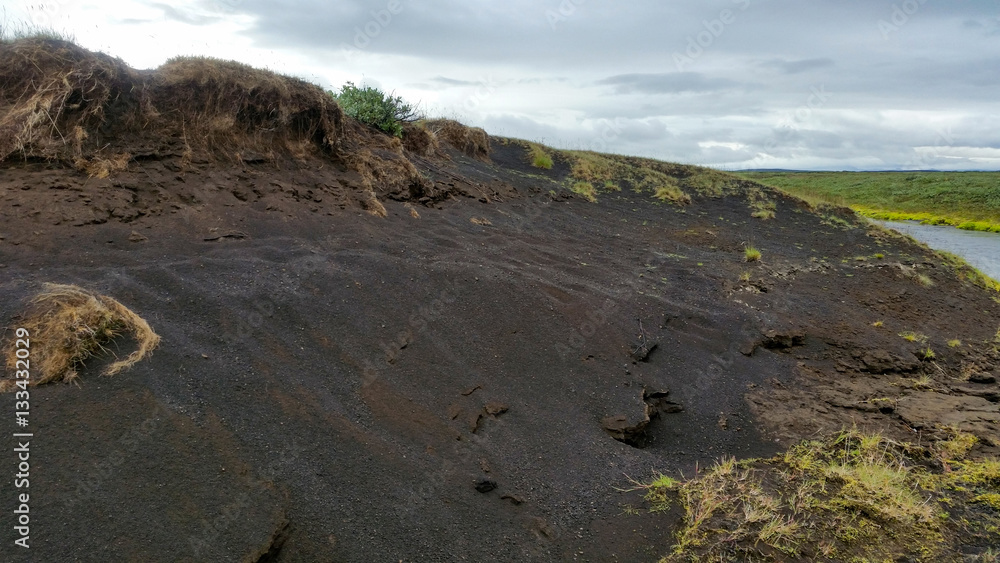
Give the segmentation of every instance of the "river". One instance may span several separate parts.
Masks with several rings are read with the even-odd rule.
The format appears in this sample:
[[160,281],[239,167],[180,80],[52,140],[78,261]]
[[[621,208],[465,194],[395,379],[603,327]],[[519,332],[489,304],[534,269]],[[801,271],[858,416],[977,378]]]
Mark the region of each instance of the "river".
[[881,225],[909,235],[935,249],[947,251],[962,257],[969,263],[996,280],[1000,280],[1000,233],[990,233],[962,230],[949,226],[938,226],[926,225],[915,222],[894,222],[876,221]]

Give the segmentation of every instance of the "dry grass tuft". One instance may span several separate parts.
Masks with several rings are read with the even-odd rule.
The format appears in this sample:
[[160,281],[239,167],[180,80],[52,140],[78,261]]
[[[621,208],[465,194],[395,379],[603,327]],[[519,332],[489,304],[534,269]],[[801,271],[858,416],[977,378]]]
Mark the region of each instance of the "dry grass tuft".
[[[143,319],[113,298],[97,294],[73,285],[46,284],[43,290],[31,300],[27,314],[19,325],[29,331],[32,344],[32,385],[40,385],[54,381],[73,382],[77,377],[77,368],[89,358],[106,351],[105,345],[121,334],[130,332],[138,343],[138,349],[126,357],[109,365],[102,375],[111,376],[129,368],[150,354],[159,344],[160,338]],[[12,346],[7,346],[7,365],[9,370],[14,369],[17,359]],[[0,385],[0,390],[8,390],[13,387],[9,380]]]
[[425,121],[419,121],[415,122],[405,122],[402,124],[403,134],[402,140],[404,148],[409,152],[425,157],[431,157],[440,155],[440,144],[436,134],[429,129]]
[[486,162],[490,162],[490,145],[489,136],[483,129],[469,127],[450,119],[427,120],[427,127],[435,134],[438,139],[443,140],[465,154]]
[[104,122],[106,106],[113,103],[127,103],[120,99],[128,96],[136,77],[135,73],[119,59],[87,51],[67,41],[40,37],[30,37],[7,42],[0,42],[0,132],[0,161],[13,154],[46,158],[81,156],[73,153],[83,139],[74,134],[78,126],[82,131],[94,130]]
[[95,156],[90,159],[79,157],[74,160],[74,167],[78,170],[87,174],[89,177],[102,179],[109,177],[112,173],[125,170],[132,157],[128,152],[114,154],[108,158],[104,158]]

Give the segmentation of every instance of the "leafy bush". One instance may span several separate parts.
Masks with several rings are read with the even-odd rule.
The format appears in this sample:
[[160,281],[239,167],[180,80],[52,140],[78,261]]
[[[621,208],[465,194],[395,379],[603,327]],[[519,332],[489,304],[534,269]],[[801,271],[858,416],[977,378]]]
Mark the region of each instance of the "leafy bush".
[[353,82],[346,82],[339,93],[334,96],[346,114],[364,123],[396,137],[402,137],[403,131],[401,123],[415,121],[419,116],[417,110],[398,96],[387,95],[379,89],[368,86],[357,87]]

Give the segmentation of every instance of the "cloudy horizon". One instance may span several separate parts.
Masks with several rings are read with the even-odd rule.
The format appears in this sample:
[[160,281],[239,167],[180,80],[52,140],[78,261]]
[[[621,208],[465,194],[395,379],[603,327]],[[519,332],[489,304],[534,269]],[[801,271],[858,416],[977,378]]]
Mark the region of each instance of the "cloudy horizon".
[[811,170],[1000,170],[1000,8],[994,0],[969,0],[947,3],[940,0],[721,0],[667,3],[639,0],[624,5],[605,0],[435,2],[432,6],[410,0],[266,2],[262,0],[180,0],[170,4],[154,1],[38,0],[5,6],[6,20],[64,31],[86,48],[104,51],[138,68],[153,68],[176,55],[204,55],[236,60],[302,78],[334,90],[347,81],[373,85],[417,103],[428,115],[453,117],[494,134],[535,140],[560,148],[598,150],[729,169],[772,168]]

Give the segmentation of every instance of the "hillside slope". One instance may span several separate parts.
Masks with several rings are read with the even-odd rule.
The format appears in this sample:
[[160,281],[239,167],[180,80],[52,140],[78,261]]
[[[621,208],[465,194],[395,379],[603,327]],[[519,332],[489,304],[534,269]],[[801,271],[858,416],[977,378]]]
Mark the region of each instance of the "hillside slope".
[[[654,560],[670,552],[682,510],[650,514],[633,483],[661,472],[690,475],[722,456],[771,456],[801,440],[855,426],[907,442],[928,443],[951,436],[949,426],[977,436],[974,456],[997,456],[1000,301],[961,270],[911,241],[874,228],[845,209],[816,209],[778,191],[712,171],[639,159],[555,151],[551,169],[532,167],[530,145],[441,121],[410,127],[401,142],[374,132],[345,116],[314,87],[251,69],[202,60],[178,61],[144,74],[66,43],[30,42],[0,45],[0,68],[46,59],[51,84],[70,84],[98,62],[110,77],[45,102],[54,127],[38,131],[23,89],[2,91],[0,175],[0,313],[11,339],[28,301],[47,282],[72,283],[113,297],[147,320],[162,340],[152,356],[116,377],[100,377],[102,366],[135,347],[126,337],[80,368],[77,384],[32,387],[32,550],[3,547],[6,560],[272,561]],[[225,140],[189,132],[187,115],[169,108],[200,108],[199,127],[215,121]],[[974,530],[947,538],[970,553],[982,553],[994,538]],[[251,104],[219,104],[214,91]],[[744,259],[750,244],[762,253],[759,262]],[[9,432],[0,443],[8,453],[16,446]]]

